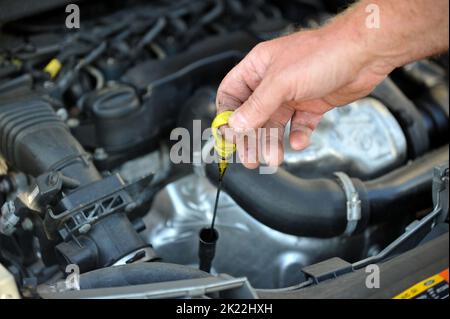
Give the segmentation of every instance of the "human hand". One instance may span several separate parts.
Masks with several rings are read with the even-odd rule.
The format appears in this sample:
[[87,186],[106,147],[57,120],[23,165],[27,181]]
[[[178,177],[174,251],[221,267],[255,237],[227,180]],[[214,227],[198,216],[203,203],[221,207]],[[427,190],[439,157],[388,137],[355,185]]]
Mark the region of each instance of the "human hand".
[[[224,136],[235,141],[241,162],[248,168],[255,168],[263,162],[269,165],[279,165],[283,159],[283,138],[286,125],[290,121],[290,144],[293,149],[301,150],[308,146],[310,137],[325,112],[335,107],[347,104],[370,93],[395,67],[448,46],[448,41],[434,42],[430,40],[429,53],[423,47],[425,38],[419,39],[412,31],[420,30],[434,32],[436,26],[429,22],[413,25],[407,21],[408,17],[399,15],[391,1],[377,0],[378,4],[385,8],[382,23],[388,26],[384,29],[370,30],[364,27],[364,0],[350,13],[341,16],[331,23],[319,29],[299,32],[259,44],[234,68],[224,78],[218,90],[216,104],[218,113],[228,110],[236,110],[228,122],[233,132]],[[257,138],[256,143],[249,144],[246,140],[235,137],[252,131]],[[264,136],[254,131],[259,128],[265,128]],[[440,10],[434,9],[430,15],[437,15]],[[278,134],[270,134],[270,127]],[[420,2],[417,6],[426,4]],[[449,5],[442,1],[442,5]]]

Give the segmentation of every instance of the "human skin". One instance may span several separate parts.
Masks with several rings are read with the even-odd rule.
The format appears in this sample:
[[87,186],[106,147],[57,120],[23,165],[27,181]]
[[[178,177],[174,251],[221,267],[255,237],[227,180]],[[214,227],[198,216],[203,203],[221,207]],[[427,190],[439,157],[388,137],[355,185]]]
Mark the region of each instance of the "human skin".
[[[302,31],[258,44],[241,62],[226,75],[218,89],[216,104],[218,113],[228,110],[235,110],[229,121],[230,130],[224,133],[227,139],[243,142],[235,137],[260,128],[274,128],[278,133],[275,140],[268,134],[262,138],[268,146],[259,157],[256,148],[246,143],[238,143],[237,148],[241,162],[248,168],[257,168],[260,162],[275,166],[283,161],[283,135],[287,123],[291,120],[289,141],[293,150],[301,150],[308,146],[311,134],[320,121],[324,113],[335,107],[347,104],[368,94],[394,69],[410,62],[446,51],[449,44],[449,0],[361,0],[319,29]],[[367,28],[366,21],[370,13],[366,12],[367,5],[377,5],[379,9],[380,28]],[[275,147],[276,151],[269,152],[270,147]]]

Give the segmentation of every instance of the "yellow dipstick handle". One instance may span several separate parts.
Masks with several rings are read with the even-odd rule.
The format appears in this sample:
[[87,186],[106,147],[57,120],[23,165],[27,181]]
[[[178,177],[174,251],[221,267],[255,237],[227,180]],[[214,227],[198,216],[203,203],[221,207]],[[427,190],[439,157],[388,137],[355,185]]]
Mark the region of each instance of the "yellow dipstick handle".
[[56,76],[59,72],[61,70],[62,66],[61,62],[56,58],[54,58],[45,66],[44,71],[50,74],[50,76],[52,79],[56,77]]
[[212,134],[215,141],[214,148],[217,153],[219,157],[219,177],[222,178],[228,164],[227,160],[236,150],[236,145],[233,143],[227,141],[219,132],[219,128],[224,125],[227,125],[230,117],[233,113],[232,111],[226,111],[217,115],[213,121],[211,126],[212,130]]

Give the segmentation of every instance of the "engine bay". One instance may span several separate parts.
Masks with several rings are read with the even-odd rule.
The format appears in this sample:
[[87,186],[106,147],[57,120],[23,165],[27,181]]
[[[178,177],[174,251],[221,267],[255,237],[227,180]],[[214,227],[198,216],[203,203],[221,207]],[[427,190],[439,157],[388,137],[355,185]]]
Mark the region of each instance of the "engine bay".
[[[300,298],[304,289],[325,279],[361,269],[372,262],[380,263],[426,245],[428,236],[446,235],[448,249],[448,131],[449,123],[448,54],[412,63],[396,70],[367,97],[328,112],[312,136],[311,145],[300,153],[287,147],[282,166],[273,174],[259,174],[257,170],[247,170],[238,163],[231,164],[224,181],[216,224],[219,236],[211,274],[198,270],[198,231],[211,223],[217,184],[216,166],[195,160],[212,150],[208,139],[192,145],[187,162],[173,162],[171,152],[179,137],[172,133],[176,127],[191,132],[208,128],[216,113],[215,94],[221,79],[258,43],[302,28],[315,28],[337,13],[339,5],[332,1],[219,0],[161,1],[96,1],[79,3],[82,14],[81,29],[68,29],[63,25],[67,14],[59,7],[2,22],[0,33],[0,264],[10,276],[22,298],[102,297],[95,289],[170,283],[167,287],[148,288],[140,297],[185,297],[197,287],[210,287],[212,292],[200,293],[199,298],[235,289],[230,298],[276,298],[289,292]],[[76,290],[65,280],[72,272],[75,264],[80,281]],[[310,269],[316,264],[339,259],[319,275]],[[135,296],[137,292],[121,290],[117,297]]]

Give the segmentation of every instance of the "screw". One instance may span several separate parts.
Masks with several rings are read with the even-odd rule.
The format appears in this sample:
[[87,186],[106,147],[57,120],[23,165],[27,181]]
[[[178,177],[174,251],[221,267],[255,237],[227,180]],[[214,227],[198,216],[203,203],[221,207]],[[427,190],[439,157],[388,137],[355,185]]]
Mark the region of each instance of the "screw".
[[67,121],[67,126],[68,124],[69,128],[75,128],[79,126],[80,124],[79,120],[75,118],[69,118]]
[[129,204],[125,207],[125,211],[127,212],[130,212],[134,210],[137,206],[136,203],[133,202]]
[[56,172],[52,172],[48,177],[47,185],[48,184],[50,186],[54,186],[58,183],[59,179],[59,174],[55,173]]
[[91,225],[89,224],[85,224],[83,225],[78,229],[79,233],[84,234],[86,234],[91,229]]
[[49,81],[45,81],[43,85],[45,89],[49,90],[54,88],[55,86],[53,82]]
[[64,108],[60,108],[56,111],[56,115],[63,121],[66,121],[67,120],[69,116],[67,110]]
[[104,160],[108,158],[108,154],[106,152],[103,148],[96,148],[94,152],[94,157],[97,161],[101,161]]
[[29,218],[25,218],[23,222],[22,221],[22,226],[24,230],[31,231],[33,228],[33,224],[31,220]]

